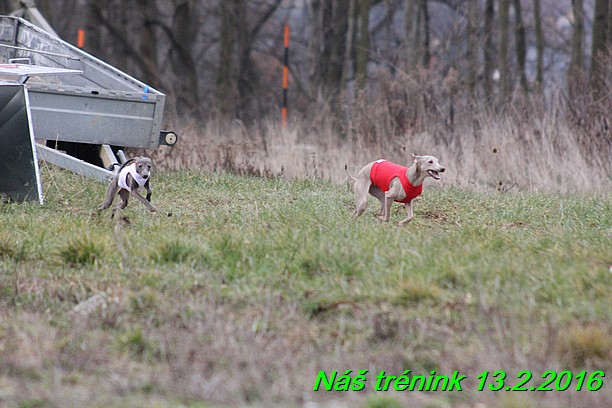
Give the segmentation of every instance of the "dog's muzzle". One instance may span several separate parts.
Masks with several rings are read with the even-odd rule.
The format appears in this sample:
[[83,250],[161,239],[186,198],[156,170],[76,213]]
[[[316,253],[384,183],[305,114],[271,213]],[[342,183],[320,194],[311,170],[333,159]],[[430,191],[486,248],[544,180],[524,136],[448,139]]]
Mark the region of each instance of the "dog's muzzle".
[[440,175],[438,174],[445,171],[445,168],[441,168],[439,171],[431,170],[431,169],[426,171],[430,176],[436,180],[440,180]]

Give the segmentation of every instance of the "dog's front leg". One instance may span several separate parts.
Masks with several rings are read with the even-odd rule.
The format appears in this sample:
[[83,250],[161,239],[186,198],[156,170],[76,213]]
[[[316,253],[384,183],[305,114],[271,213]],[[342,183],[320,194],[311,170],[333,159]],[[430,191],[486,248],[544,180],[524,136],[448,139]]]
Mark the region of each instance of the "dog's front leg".
[[412,201],[410,201],[406,203],[405,206],[407,213],[407,218],[406,218],[398,223],[399,226],[402,226],[410,222],[413,218],[413,212],[412,205]]
[[150,186],[149,180],[147,180],[144,186],[147,192],[146,196],[146,200],[149,202],[151,202],[152,192],[152,190]]
[[369,192],[370,194],[378,199],[381,205],[379,212],[374,216],[379,217],[381,220],[384,212],[385,202],[385,193],[377,187],[372,185],[370,188]]
[[[130,195],[142,202],[147,208],[149,211],[154,212],[156,211],[156,208],[152,206],[148,200],[140,194],[134,189],[130,192]],[[149,194],[146,195],[150,198]]]
[[388,222],[390,217],[391,207],[394,201],[394,200],[390,195],[388,191],[386,194],[385,192],[385,197],[384,204],[382,210],[382,216],[378,217],[383,221]]
[[382,219],[384,221],[389,221],[390,217],[392,203],[397,200],[401,200],[405,198],[405,194],[399,178],[395,176],[390,182],[388,191],[385,192],[384,197],[385,198]]

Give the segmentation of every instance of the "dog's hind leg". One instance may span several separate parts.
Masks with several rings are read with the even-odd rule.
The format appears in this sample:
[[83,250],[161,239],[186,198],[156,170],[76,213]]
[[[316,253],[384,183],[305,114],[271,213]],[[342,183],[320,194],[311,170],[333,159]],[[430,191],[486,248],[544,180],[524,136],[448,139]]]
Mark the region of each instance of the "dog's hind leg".
[[100,212],[105,209],[111,206],[113,202],[118,189],[118,183],[116,178],[112,180],[112,181],[109,185],[107,191],[107,195],[105,201],[98,206],[98,212]]
[[111,219],[115,217],[115,214],[119,211],[123,209],[127,206],[129,197],[130,196],[130,192],[124,189],[120,189],[118,193],[121,199],[113,209],[111,216]]
[[380,201],[381,207],[379,213],[376,214],[376,217],[381,218],[384,212],[385,200],[385,193],[377,187],[375,185],[371,185],[369,191],[369,193]]

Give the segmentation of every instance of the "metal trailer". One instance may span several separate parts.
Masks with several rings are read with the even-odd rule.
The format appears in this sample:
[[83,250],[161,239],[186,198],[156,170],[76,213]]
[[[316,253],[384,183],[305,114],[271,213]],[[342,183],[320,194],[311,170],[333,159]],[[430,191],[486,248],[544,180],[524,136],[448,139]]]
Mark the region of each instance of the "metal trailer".
[[[116,161],[109,145],[128,147],[153,149],[161,145],[174,145],[178,139],[175,133],[161,130],[165,98],[164,94],[64,41],[21,18],[10,16],[0,16],[0,93],[19,94],[27,114],[22,116],[30,122],[19,128],[32,130],[31,139],[65,142],[85,143],[100,146],[102,161],[106,167]],[[84,175],[103,181],[112,179],[114,173],[104,168],[95,166],[37,143],[36,150],[42,159]],[[13,155],[6,150],[8,137],[6,130],[14,128],[2,122],[2,111],[7,110],[0,97],[0,145],[5,151],[4,155]],[[8,177],[0,172],[0,195],[3,187],[2,179]],[[24,88],[23,92],[14,91],[15,86]]]

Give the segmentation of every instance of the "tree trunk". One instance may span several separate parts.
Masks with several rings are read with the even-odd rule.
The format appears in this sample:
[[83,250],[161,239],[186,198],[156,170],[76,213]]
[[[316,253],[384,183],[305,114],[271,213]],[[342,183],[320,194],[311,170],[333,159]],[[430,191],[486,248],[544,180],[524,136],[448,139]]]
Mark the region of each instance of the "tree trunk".
[[526,36],[522,16],[520,0],[514,0],[515,22],[515,46],[517,58],[518,71],[520,80],[520,84],[524,94],[527,95],[529,91],[526,73],[526,55],[527,51],[526,42]]
[[101,36],[100,29],[101,25],[97,19],[96,7],[89,2],[84,6],[86,7],[85,14],[85,22],[84,27],[86,34],[84,50],[94,55],[100,55],[102,41]]
[[8,15],[13,12],[20,7],[17,0],[6,0],[8,1],[4,1],[0,2],[0,14],[4,15]]
[[608,3],[608,13],[607,28],[607,32],[606,36],[608,45],[612,42],[612,4]]
[[236,31],[237,53],[237,70],[236,87],[238,95],[238,99],[236,105],[236,117],[246,122],[248,122],[253,119],[248,108],[249,103],[255,87],[257,78],[253,70],[253,66],[251,62],[251,33],[248,25],[247,10],[247,2],[244,0],[233,0],[235,5],[234,16],[234,23]]
[[543,82],[543,69],[544,47],[544,37],[542,29],[541,11],[541,7],[540,0],[534,0],[534,14],[535,36],[537,54],[536,71],[536,85],[538,92],[542,92]]
[[474,1],[468,1],[467,32],[467,45],[468,43],[466,59],[468,64],[468,75],[467,82],[469,94],[471,101],[472,106],[476,101],[476,89],[478,60],[478,40],[477,36],[478,14],[478,2]]
[[155,87],[159,87],[161,84],[159,71],[157,61],[157,49],[158,51],[157,38],[154,29],[154,23],[157,19],[159,12],[155,3],[147,0],[137,0],[138,7],[142,10],[144,18],[142,22],[143,26],[138,32],[139,36],[139,52],[145,64],[142,68],[143,70],[143,82],[153,85]]
[[567,73],[567,84],[570,100],[574,101],[579,94],[583,93],[585,84],[584,59],[584,21],[583,0],[572,0],[572,6],[573,22],[571,58],[569,67]]
[[509,56],[509,10],[510,0],[500,0],[499,11],[499,22],[500,30],[499,49],[499,68],[501,87],[500,103],[505,104],[509,101],[512,88],[511,85]]
[[424,67],[428,67],[430,62],[431,57],[429,47],[430,49],[429,23],[429,17],[428,4],[427,0],[420,0],[419,9],[419,14],[422,21],[422,33],[421,58],[421,62]]
[[[247,122],[255,118],[253,114],[255,110],[250,108],[250,105],[258,102],[258,99],[253,97],[259,87],[259,76],[252,59],[253,46],[255,38],[257,38],[263,26],[271,17],[277,9],[282,0],[275,0],[269,4],[265,8],[253,18],[248,14],[248,1],[244,0],[234,0],[236,3],[236,18],[235,22],[237,30],[238,56],[238,71],[237,88],[239,100],[238,105],[237,117]],[[250,25],[246,24],[247,21],[254,21],[254,24]]]
[[357,84],[360,89],[364,88],[367,75],[367,64],[369,56],[370,45],[369,24],[369,17],[371,4],[371,0],[361,0],[359,12],[359,36],[356,53],[356,64],[355,77]]
[[322,29],[323,34],[322,41],[322,48],[319,60],[319,66],[321,77],[323,84],[323,91],[326,96],[335,91],[331,88],[335,88],[334,79],[334,68],[332,65],[333,53],[330,38],[334,36],[333,5],[332,1],[328,0],[323,0],[321,7]]
[[605,95],[608,91],[606,84],[606,76],[608,75],[609,49],[612,39],[607,38],[608,26],[610,24],[609,12],[609,0],[595,0],[593,24],[591,61],[590,72],[590,81],[591,87],[596,94],[601,96]]
[[347,41],[345,49],[344,63],[341,83],[347,83],[351,77],[355,73],[356,67],[353,63],[355,53],[356,29],[358,25],[358,15],[356,5],[356,0],[349,0],[348,21],[346,40]]
[[216,82],[216,97],[217,105],[221,113],[226,114],[233,113],[234,107],[235,97],[232,92],[233,54],[235,40],[234,17],[234,3],[229,1],[219,1],[220,24],[219,55],[219,61],[217,69]]
[[483,66],[484,74],[484,87],[485,99],[490,101],[493,97],[493,81],[494,59],[494,43],[493,39],[494,25],[494,0],[486,0],[485,6],[484,27],[484,35],[485,39],[484,50],[484,61]]
[[572,8],[574,23],[573,21],[572,43],[572,47],[570,67],[570,76],[583,70],[584,64],[583,40],[584,34],[584,21],[583,0],[572,0]]
[[200,103],[198,87],[198,71],[193,58],[194,54],[192,48],[195,31],[195,27],[194,14],[191,6],[191,2],[187,0],[175,0],[174,7],[174,15],[171,28],[173,44],[170,59],[174,72],[178,78],[178,88],[176,92],[177,97],[176,106],[178,112],[188,112],[195,113]]
[[323,42],[322,31],[322,15],[321,0],[312,0],[306,2],[305,8],[308,31],[307,40],[308,40],[307,49],[307,70],[309,89],[310,94],[314,96],[318,95],[322,92],[320,77],[321,77],[320,64],[321,51]]
[[406,65],[406,70],[411,72],[418,63],[416,40],[418,42],[418,9],[416,9],[416,2],[413,0],[404,0],[404,37]]
[[322,7],[323,48],[319,60],[319,64],[324,95],[334,104],[342,90],[343,85],[341,81],[344,63],[347,30],[348,30],[348,0],[323,0]]

